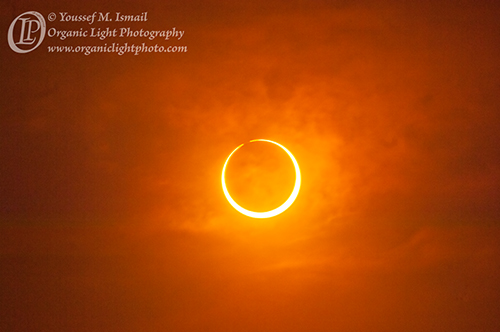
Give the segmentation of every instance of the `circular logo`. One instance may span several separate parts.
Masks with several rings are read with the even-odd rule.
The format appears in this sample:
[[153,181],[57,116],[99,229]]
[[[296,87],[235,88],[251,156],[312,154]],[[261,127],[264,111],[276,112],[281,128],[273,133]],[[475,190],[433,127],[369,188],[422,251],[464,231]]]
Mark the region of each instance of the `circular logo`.
[[44,39],[46,30],[46,23],[44,17],[39,13],[35,11],[29,11],[20,15],[13,20],[8,31],[8,42],[11,49],[18,53],[27,53],[37,48]]

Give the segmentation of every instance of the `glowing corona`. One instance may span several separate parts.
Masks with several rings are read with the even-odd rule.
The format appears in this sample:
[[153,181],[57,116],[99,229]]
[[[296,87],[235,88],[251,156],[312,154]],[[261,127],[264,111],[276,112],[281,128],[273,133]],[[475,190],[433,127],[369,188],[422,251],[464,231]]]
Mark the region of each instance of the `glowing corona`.
[[235,149],[231,153],[225,162],[222,172],[222,176],[221,178],[223,191],[226,197],[229,202],[236,210],[245,215],[254,218],[268,218],[273,217],[280,214],[290,207],[295,200],[298,195],[300,189],[301,181],[301,175],[298,163],[290,151],[280,144],[270,140],[264,139],[256,139],[249,142],[254,142],[259,141],[268,142],[276,145],[283,149],[288,155],[291,159],[293,163],[295,171],[296,176],[295,180],[295,184],[291,194],[287,200],[280,206],[275,209],[269,211],[263,212],[256,212],[248,210],[242,207],[237,203],[234,200],[230,195],[227,188],[225,181],[225,173],[227,165],[232,155],[240,148],[245,144],[242,144]]

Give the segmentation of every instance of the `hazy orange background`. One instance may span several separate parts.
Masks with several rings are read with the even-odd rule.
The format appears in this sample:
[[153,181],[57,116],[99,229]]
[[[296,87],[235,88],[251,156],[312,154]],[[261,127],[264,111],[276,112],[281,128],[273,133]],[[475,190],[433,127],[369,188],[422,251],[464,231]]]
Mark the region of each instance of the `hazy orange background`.
[[[145,1],[141,3],[101,1],[68,4],[61,1],[1,1],[0,199],[0,331],[500,331],[500,111],[500,8],[495,1],[265,1],[238,4],[224,1]],[[15,54],[7,44],[7,30],[14,17],[30,9],[44,14],[66,10],[78,14],[106,11],[132,13],[148,11],[149,23],[137,27],[184,29],[188,54],[105,54],[49,54],[43,46],[29,54]],[[235,147],[253,138],[269,138],[291,149],[302,168],[303,186],[294,206],[276,218],[260,222],[238,214],[225,200],[219,181],[224,160]]]

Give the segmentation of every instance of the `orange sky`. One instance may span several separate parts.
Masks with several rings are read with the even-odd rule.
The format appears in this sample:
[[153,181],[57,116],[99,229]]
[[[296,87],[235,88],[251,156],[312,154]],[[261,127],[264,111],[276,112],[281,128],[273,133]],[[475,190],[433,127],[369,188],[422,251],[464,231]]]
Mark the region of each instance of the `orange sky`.
[[[399,1],[260,1],[240,4],[223,1],[174,1],[114,2],[105,0],[70,4],[59,1],[1,1],[0,85],[0,331],[498,331],[500,327],[500,153],[499,149],[500,7],[494,1],[423,1],[407,3]],[[166,43],[188,46],[188,53],[156,54],[48,54],[47,45],[77,45],[83,41],[46,39],[38,49],[26,54],[13,53],[7,42],[7,31],[14,17],[31,9],[46,15],[52,12],[91,13],[95,11],[148,12],[149,21],[134,26],[154,29],[175,27],[186,32],[181,40]],[[221,189],[220,175],[225,159],[236,146],[256,138],[267,138],[285,145],[295,156],[302,170],[302,187],[296,202],[279,217],[258,221],[241,215],[228,204]],[[277,183],[290,189],[283,160],[279,160]],[[232,169],[233,189],[244,188],[244,176]],[[47,22],[47,27],[80,28],[80,23]]]

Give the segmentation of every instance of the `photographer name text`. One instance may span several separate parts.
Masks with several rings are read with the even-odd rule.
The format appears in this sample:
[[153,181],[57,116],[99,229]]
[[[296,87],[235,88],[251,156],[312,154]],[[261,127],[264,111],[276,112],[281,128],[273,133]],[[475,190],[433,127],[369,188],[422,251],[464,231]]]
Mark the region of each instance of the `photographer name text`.
[[[144,12],[137,14],[123,14],[120,12],[116,12],[112,15],[111,12],[95,12],[91,14],[71,14],[67,12],[59,12],[60,18],[59,22],[87,22],[91,25],[95,22],[144,22],[148,21],[148,12]],[[56,19],[54,15],[52,21]]]

